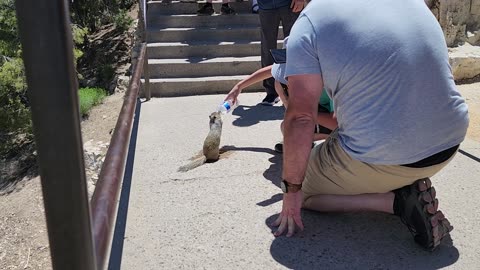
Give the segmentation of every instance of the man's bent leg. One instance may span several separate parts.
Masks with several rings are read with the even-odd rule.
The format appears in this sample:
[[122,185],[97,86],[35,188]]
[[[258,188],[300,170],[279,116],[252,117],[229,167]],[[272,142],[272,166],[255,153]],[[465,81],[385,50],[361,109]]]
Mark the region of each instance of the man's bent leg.
[[393,192],[389,192],[387,193],[368,194],[350,195],[314,195],[305,200],[303,207],[311,210],[323,212],[348,212],[371,211],[383,212],[393,214],[393,204],[395,196]]
[[381,193],[387,193],[397,189],[411,184],[417,180],[423,178],[431,177],[446,165],[449,161],[444,162],[440,164],[424,168],[413,168],[397,165],[380,165],[368,164],[351,158],[342,148],[339,142],[337,129],[323,143],[317,146],[312,150],[302,189],[305,195],[305,199],[314,195],[351,195]]
[[304,208],[320,211],[380,211],[397,215],[412,233],[416,242],[428,250],[433,250],[439,245],[441,241],[453,228],[438,207],[438,202],[435,191],[429,178],[445,166],[453,157],[443,163],[423,168],[411,168],[404,166],[392,166],[368,164],[352,159],[341,147],[338,141],[338,132],[334,131],[330,137],[321,145],[316,147],[312,150],[302,190],[304,194]]

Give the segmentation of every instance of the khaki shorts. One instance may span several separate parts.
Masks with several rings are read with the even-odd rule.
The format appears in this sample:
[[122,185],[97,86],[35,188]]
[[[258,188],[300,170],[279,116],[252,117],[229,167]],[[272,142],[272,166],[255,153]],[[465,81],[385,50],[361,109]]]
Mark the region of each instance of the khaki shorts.
[[454,155],[448,160],[439,164],[423,168],[413,168],[397,165],[377,165],[365,163],[351,158],[343,149],[340,145],[338,138],[338,132],[336,129],[322,144],[318,145],[312,149],[302,189],[305,201],[310,196],[322,194],[352,195],[370,193],[384,193],[411,184],[418,179],[432,176],[448,164]]

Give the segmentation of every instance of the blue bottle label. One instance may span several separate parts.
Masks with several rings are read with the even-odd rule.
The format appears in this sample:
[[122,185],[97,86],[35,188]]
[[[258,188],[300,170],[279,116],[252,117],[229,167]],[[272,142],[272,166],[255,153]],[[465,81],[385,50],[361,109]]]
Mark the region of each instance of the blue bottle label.
[[224,107],[225,107],[227,111],[229,111],[231,107],[229,103],[228,102],[224,102]]

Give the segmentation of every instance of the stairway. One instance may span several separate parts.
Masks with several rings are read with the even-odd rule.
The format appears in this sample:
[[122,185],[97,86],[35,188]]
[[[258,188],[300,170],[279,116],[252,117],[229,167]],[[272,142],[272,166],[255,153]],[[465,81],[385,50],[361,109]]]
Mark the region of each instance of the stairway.
[[[149,1],[148,5],[147,18],[147,43],[151,93],[153,97],[163,97],[197,95],[227,93],[238,82],[261,67],[260,60],[260,27],[258,14],[251,14],[251,2],[230,2],[231,7],[236,10],[237,15],[218,15],[222,3],[214,1],[214,8],[217,14],[210,16],[201,16],[195,15],[199,5],[195,2],[185,2],[173,1],[169,3],[162,3],[162,1]],[[263,91],[262,83],[257,83],[243,91]],[[279,47],[283,36],[280,28],[279,35]]]

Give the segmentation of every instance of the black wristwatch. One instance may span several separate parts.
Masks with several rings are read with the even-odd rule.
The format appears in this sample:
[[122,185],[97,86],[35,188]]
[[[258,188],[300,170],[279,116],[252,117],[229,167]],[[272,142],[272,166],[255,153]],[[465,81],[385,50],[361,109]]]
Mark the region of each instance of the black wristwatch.
[[281,188],[284,194],[285,193],[294,193],[300,191],[302,187],[302,184],[294,184],[290,183],[285,180],[284,179],[281,183]]

